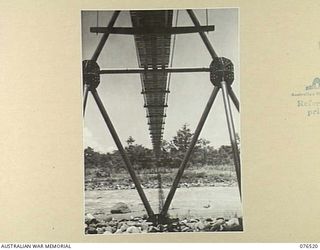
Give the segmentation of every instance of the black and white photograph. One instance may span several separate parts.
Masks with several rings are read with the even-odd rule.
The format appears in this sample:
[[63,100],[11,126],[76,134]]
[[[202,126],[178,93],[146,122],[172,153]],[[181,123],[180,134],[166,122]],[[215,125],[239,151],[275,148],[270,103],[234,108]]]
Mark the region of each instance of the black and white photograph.
[[170,233],[204,232],[208,233],[231,232],[243,232],[245,221],[242,209],[240,109],[240,75],[239,8],[216,8],[208,9],[112,10],[81,10],[81,32],[82,62],[78,62],[82,71],[83,107],[84,193],[84,234]]

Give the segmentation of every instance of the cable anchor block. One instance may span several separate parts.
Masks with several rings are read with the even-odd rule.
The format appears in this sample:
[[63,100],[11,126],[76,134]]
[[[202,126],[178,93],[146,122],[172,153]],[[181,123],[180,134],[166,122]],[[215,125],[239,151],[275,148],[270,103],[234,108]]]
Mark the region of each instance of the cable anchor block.
[[220,87],[221,82],[224,81],[229,85],[230,85],[230,87],[234,80],[234,67],[232,61],[226,58],[222,57],[215,57],[217,58],[213,58],[213,60],[210,65],[210,80],[214,86]]
[[98,86],[100,82],[100,68],[98,64],[93,60],[85,60],[82,62],[83,70],[83,84],[89,86],[90,89],[96,89]]

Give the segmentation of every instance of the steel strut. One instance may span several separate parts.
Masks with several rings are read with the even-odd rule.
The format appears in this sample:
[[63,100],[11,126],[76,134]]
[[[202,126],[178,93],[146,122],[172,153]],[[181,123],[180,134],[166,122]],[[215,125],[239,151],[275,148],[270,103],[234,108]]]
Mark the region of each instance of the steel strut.
[[[104,34],[101,39],[91,59],[93,61],[97,61],[98,58],[108,38],[110,34],[111,33],[104,33]],[[107,27],[110,28],[112,28],[114,25],[120,13],[120,11],[114,11],[114,12],[111,18]]]
[[83,102],[83,118],[85,115],[85,113],[87,101],[89,90],[89,86],[85,84],[82,86],[84,87]]

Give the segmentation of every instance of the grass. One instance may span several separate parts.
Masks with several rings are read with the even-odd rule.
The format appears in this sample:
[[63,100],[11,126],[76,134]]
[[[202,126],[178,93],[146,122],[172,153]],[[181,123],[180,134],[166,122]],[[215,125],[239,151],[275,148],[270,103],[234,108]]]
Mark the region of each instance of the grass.
[[[211,166],[207,165],[205,166],[191,166],[185,170],[180,182],[181,183],[194,184],[206,186],[213,185],[218,185],[224,183],[232,183],[236,182],[236,175],[233,166],[226,165],[220,166]],[[112,173],[108,176],[104,176],[100,174],[97,175],[100,169],[91,169],[86,172],[85,179],[86,185],[92,185],[99,186],[102,184],[105,186],[120,185],[127,186],[133,183],[127,171],[125,170],[116,173]],[[137,174],[141,182],[145,186],[151,187],[156,187],[158,183],[157,174],[154,170],[144,170],[137,172]],[[160,169],[161,178],[164,187],[171,185],[177,173],[178,169]]]

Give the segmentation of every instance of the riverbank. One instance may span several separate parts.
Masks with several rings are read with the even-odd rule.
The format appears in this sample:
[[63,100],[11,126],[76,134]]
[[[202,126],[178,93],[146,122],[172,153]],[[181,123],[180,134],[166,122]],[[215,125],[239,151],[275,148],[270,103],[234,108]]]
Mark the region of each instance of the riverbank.
[[[235,172],[227,169],[232,169],[232,166],[223,166],[223,168],[217,169],[217,166],[206,166],[201,168],[191,167],[186,170],[181,179],[179,186],[187,188],[194,187],[232,187],[237,185],[236,176]],[[85,179],[85,191],[102,190],[120,190],[135,189],[135,186],[127,172],[123,171],[116,173],[109,173],[108,175],[104,174],[97,169],[93,169],[86,172]],[[148,189],[155,189],[159,187],[157,173],[146,170],[148,171],[138,172],[137,175],[143,188]],[[177,171],[177,169],[166,169],[161,171],[160,171],[162,186],[162,188],[170,188]]]

